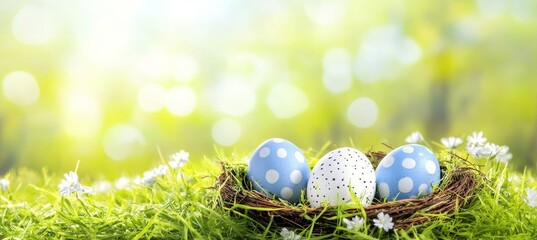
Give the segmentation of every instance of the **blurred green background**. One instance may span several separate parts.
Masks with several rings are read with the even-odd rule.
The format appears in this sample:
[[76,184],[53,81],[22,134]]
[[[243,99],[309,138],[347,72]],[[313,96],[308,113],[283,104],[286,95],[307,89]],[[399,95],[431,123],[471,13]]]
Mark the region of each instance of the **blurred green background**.
[[397,146],[414,130],[420,130],[428,141],[436,141],[448,135],[463,137],[475,130],[483,130],[490,141],[509,146],[514,156],[512,163],[517,169],[536,168],[537,140],[537,67],[537,1],[525,0],[433,1],[327,1],[153,0],[149,1],[63,0],[0,1],[0,155],[1,172],[22,166],[38,169],[44,167],[59,172],[70,170],[81,160],[80,173],[113,177],[123,174],[136,174],[160,162],[157,148],[166,156],[182,149],[189,151],[193,160],[215,156],[215,145],[227,152],[248,154],[267,138],[280,137],[288,139],[303,149],[318,148],[329,141],[341,146],[348,145],[350,138],[359,149],[383,149],[382,142]]

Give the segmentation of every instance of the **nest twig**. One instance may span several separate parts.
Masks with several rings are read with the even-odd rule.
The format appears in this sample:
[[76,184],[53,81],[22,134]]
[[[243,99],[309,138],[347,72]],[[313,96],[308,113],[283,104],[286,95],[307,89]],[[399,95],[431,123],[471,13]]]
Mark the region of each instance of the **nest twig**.
[[[305,229],[312,224],[312,219],[316,219],[314,229],[318,233],[328,233],[334,229],[337,224],[337,209],[333,207],[321,207],[315,208],[307,206],[295,206],[283,201],[274,199],[258,192],[249,189],[249,185],[245,177],[245,168],[233,167],[227,164],[222,163],[223,171],[220,175],[217,184],[221,197],[226,208],[234,212],[239,212],[247,215],[258,222],[266,226],[271,224],[281,227]],[[381,212],[388,214],[393,218],[395,229],[407,229],[413,226],[423,224],[428,221],[445,217],[456,211],[469,201],[479,184],[478,177],[479,171],[464,163],[443,176],[441,187],[430,194],[416,199],[409,199],[387,202],[374,201],[373,204],[363,209],[368,219],[374,219]],[[374,166],[386,155],[381,152],[369,152],[368,155]],[[341,210],[348,215],[361,215],[362,209],[358,208]]]

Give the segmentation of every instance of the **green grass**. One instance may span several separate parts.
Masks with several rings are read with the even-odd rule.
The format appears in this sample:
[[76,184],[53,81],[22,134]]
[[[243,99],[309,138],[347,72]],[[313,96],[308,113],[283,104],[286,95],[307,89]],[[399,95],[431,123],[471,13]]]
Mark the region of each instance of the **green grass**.
[[[232,215],[222,208],[217,189],[213,188],[217,176],[220,172],[219,161],[234,163],[244,162],[245,156],[225,156],[218,152],[217,157],[202,159],[193,159],[180,170],[173,170],[162,176],[151,186],[134,185],[127,189],[112,189],[107,192],[88,195],[73,195],[69,197],[62,197],[58,192],[58,185],[63,176],[59,173],[51,173],[46,170],[38,173],[25,169],[14,170],[5,176],[12,182],[7,191],[0,194],[0,235],[6,239],[115,239],[119,238],[134,239],[250,239],[279,238],[281,229],[263,226],[246,216]],[[537,208],[531,208],[523,199],[526,188],[537,188],[537,183],[529,172],[519,173],[510,170],[508,165],[489,160],[483,159],[474,161],[488,177],[485,183],[478,191],[473,200],[453,215],[405,231],[397,230],[386,233],[373,226],[371,218],[366,221],[369,227],[356,231],[347,229],[342,220],[333,234],[321,236],[312,234],[311,228],[293,231],[305,237],[321,239],[342,238],[415,238],[426,239],[481,238],[502,237],[512,239],[537,239]],[[312,166],[326,150],[307,152]],[[439,154],[441,163],[449,161],[450,154]],[[79,181],[85,185],[91,185],[91,178],[83,178]]]

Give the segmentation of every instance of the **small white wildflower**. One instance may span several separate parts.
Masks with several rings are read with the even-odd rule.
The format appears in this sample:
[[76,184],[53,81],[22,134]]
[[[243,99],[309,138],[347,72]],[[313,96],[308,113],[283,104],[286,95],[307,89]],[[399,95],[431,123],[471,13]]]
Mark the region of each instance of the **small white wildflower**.
[[111,188],[112,186],[110,182],[106,181],[97,181],[99,182],[95,182],[92,186],[95,193],[104,193],[108,192]]
[[65,174],[64,175],[65,179],[62,179],[59,185],[58,184],[59,192],[63,197],[71,195],[71,193],[74,193],[79,192],[83,194],[86,193],[91,193],[92,189],[89,187],[84,186],[79,183],[79,179],[77,174],[74,172],[70,171],[69,173]]
[[407,137],[406,136],[405,142],[412,144],[415,144],[420,142],[424,140],[424,139],[422,135],[419,131],[416,131],[412,133]]
[[525,202],[532,208],[537,206],[537,190],[529,188],[527,188],[526,191],[526,196],[523,197]]
[[121,177],[115,181],[115,187],[120,190],[128,188],[130,185],[130,179],[126,177]]
[[168,170],[168,167],[164,165],[161,165],[157,167],[148,171],[144,172],[142,177],[136,177],[134,181],[136,184],[143,185],[152,185],[156,180],[156,178],[167,174]]
[[168,167],[164,165],[161,165],[156,168],[155,168],[152,170],[155,177],[162,176],[166,175],[168,171]]
[[455,148],[463,143],[463,140],[459,138],[451,136],[451,137],[441,139],[441,143],[448,148],[452,149]]
[[509,147],[504,145],[500,147],[498,152],[496,155],[496,160],[503,163],[507,163],[508,161],[512,159],[513,155],[509,152]]
[[349,220],[345,218],[343,220],[345,224],[346,224],[348,229],[352,229],[356,230],[360,229],[363,225],[364,223],[364,219],[357,216],[351,219],[353,220]]
[[0,188],[1,188],[3,192],[7,191],[8,186],[10,185],[10,181],[8,179],[4,178],[0,180]]
[[80,192],[84,194],[89,194],[93,193],[93,188],[88,186],[84,186],[80,185]]
[[466,149],[468,153],[468,154],[475,158],[479,157],[478,156],[478,154],[481,148],[482,147],[470,144],[468,144],[466,145]]
[[467,138],[467,142],[469,145],[482,146],[486,143],[487,140],[488,139],[483,136],[483,132],[481,131],[479,132],[473,132],[472,135],[468,136]]
[[522,179],[520,177],[518,174],[513,173],[508,177],[508,181],[514,183],[518,184],[519,183],[520,183]]
[[499,152],[500,148],[499,146],[493,143],[486,143],[483,147],[479,147],[477,153],[477,157],[480,158],[490,158],[495,157],[498,152]]
[[188,162],[189,158],[189,153],[183,150],[180,150],[180,152],[173,154],[170,157],[171,160],[168,162],[171,168],[176,169],[181,168]]
[[378,227],[378,228],[385,229],[383,230],[387,232],[391,229],[393,229],[394,224],[392,221],[392,217],[389,216],[389,214],[385,214],[382,212],[381,212],[377,215],[377,219],[374,219],[374,225]]
[[142,185],[144,184],[141,177],[140,176],[136,176],[133,180],[134,184],[138,185]]
[[134,181],[139,180],[138,183],[138,184],[145,185],[151,185],[155,182],[156,178],[153,171],[145,171],[142,178],[138,178]]
[[58,184],[59,192],[62,196],[67,196],[71,195],[72,192],[76,192],[80,190],[80,185],[78,181],[78,175],[74,172],[70,171],[69,173],[64,174],[65,179],[62,179],[59,185]]
[[284,240],[296,240],[301,239],[301,235],[300,235],[288,230],[287,228],[283,228],[281,231],[280,235],[282,236]]

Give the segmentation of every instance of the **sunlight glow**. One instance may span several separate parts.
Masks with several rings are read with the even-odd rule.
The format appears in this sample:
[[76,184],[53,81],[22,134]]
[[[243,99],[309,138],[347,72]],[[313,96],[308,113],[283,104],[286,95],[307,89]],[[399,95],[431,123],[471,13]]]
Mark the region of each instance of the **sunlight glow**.
[[166,90],[160,85],[151,83],[152,84],[147,84],[143,86],[140,90],[138,94],[138,103],[141,108],[145,111],[151,112],[155,112],[160,110],[164,107],[165,103]]
[[102,122],[102,110],[97,100],[89,91],[78,88],[71,87],[62,90],[60,98],[62,121],[62,126],[64,130],[71,137],[78,140],[85,140],[93,138],[99,134]]
[[315,23],[322,26],[335,24],[345,15],[349,2],[348,0],[311,0],[305,2],[304,9],[308,17]]
[[174,62],[171,68],[172,73],[178,82],[190,82],[196,77],[199,72],[199,63],[196,58],[190,55],[186,54],[181,54],[176,57]]

